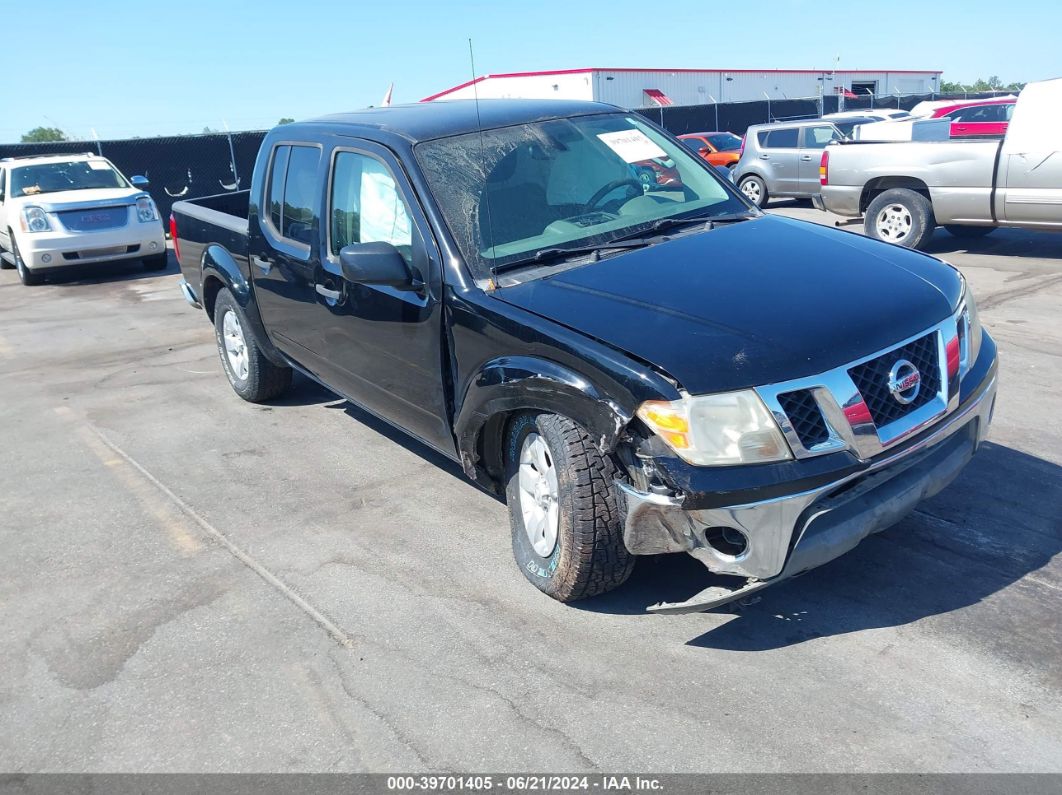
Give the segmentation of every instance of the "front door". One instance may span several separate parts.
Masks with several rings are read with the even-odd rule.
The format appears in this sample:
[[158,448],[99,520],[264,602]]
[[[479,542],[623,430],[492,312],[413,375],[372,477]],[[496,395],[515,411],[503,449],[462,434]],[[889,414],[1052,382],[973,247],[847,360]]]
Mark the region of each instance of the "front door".
[[6,206],[7,199],[6,170],[0,167],[0,248],[6,251],[11,249],[10,239],[8,233],[8,226]]
[[952,122],[950,129],[950,137],[955,138],[982,137],[1002,137],[1006,132],[1010,116],[1013,110],[1014,104],[996,104],[970,107],[961,109],[948,115]]
[[[316,281],[326,289],[316,294],[320,340],[319,358],[327,372],[325,380],[355,401],[450,456],[455,452],[443,381],[443,329],[441,261],[420,206],[398,163],[387,149],[365,140],[342,145],[332,151],[329,164],[326,219],[322,220],[321,256]],[[380,241],[393,244],[406,261],[417,287],[412,289],[346,282],[342,276],[339,253],[347,245]]]

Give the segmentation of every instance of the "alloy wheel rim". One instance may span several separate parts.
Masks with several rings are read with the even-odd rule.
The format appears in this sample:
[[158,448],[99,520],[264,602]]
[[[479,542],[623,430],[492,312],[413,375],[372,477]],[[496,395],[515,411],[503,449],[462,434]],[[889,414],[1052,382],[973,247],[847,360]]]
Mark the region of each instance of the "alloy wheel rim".
[[245,338],[239,319],[233,311],[227,311],[223,319],[223,341],[227,358],[233,373],[240,380],[245,380],[248,375],[248,357]]
[[742,191],[746,197],[758,204],[760,196],[760,191],[758,183],[753,180],[747,180],[742,186]]
[[559,521],[559,490],[556,469],[545,440],[538,433],[530,433],[523,441],[519,457],[518,480],[521,513],[525,532],[536,554],[547,559],[553,552],[557,544]]
[[899,204],[894,204],[886,207],[878,214],[876,226],[879,236],[891,242],[897,242],[902,240],[910,234],[913,224],[911,213],[907,208]]

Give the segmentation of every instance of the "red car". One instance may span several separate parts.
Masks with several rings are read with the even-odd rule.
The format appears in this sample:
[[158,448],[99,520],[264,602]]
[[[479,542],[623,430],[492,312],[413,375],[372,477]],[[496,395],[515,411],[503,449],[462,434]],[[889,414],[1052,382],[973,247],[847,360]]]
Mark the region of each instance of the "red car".
[[937,108],[930,118],[947,118],[951,120],[950,134],[951,138],[972,137],[1002,137],[1006,132],[1016,100],[1015,99],[961,103]]

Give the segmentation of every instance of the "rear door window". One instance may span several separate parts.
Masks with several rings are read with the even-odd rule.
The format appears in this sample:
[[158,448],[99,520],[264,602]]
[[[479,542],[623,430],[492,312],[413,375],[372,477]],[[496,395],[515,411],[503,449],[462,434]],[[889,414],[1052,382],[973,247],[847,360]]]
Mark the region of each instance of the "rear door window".
[[308,246],[311,242],[317,190],[317,177],[320,149],[314,146],[294,145],[282,145],[275,148],[271,167],[268,199],[270,224],[281,237]]
[[799,128],[783,128],[763,131],[758,134],[758,138],[761,147],[769,149],[784,148],[798,148]]

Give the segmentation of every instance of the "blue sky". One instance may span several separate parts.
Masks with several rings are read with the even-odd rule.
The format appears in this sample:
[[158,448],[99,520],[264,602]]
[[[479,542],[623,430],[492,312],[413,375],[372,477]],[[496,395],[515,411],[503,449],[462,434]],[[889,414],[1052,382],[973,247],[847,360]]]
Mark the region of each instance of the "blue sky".
[[[35,126],[57,126],[77,137],[119,137],[198,132],[205,128],[255,129],[272,126],[282,116],[302,118],[377,104],[393,80],[395,102],[413,101],[470,78],[467,39],[474,39],[477,73],[584,67],[829,68],[837,55],[842,68],[942,69],[946,80],[970,81],[996,73],[1005,82],[1062,76],[1058,45],[1062,6],[1057,0],[1014,0],[1008,3],[891,0],[887,5],[819,0],[761,0],[751,3],[584,2],[545,0],[482,2],[361,2],[357,0],[236,1],[174,0],[170,2],[39,0],[0,0],[4,29],[5,92],[0,104],[0,141],[14,141]],[[712,6],[731,10],[713,17]]]

